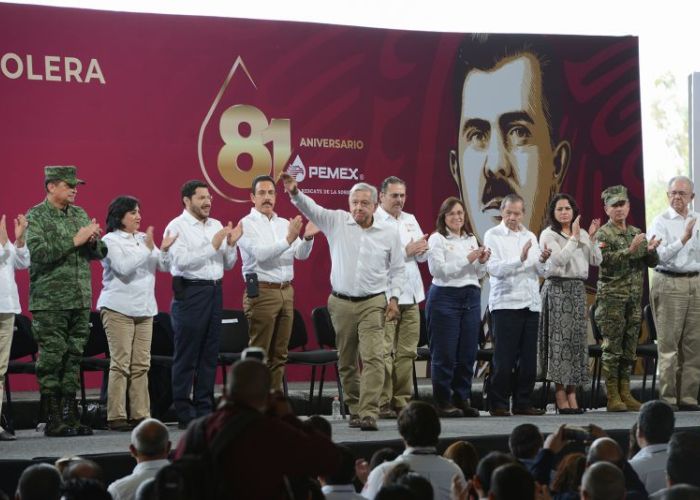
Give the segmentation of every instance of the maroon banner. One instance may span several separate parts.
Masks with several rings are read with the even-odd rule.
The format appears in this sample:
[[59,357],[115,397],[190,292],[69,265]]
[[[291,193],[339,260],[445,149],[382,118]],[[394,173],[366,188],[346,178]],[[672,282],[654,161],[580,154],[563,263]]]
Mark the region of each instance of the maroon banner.
[[[109,202],[121,193],[139,197],[145,226],[155,225],[157,235],[183,209],[178,190],[187,179],[205,178],[215,194],[212,217],[234,223],[250,211],[249,190],[252,179],[260,174],[280,175],[286,168],[298,179],[301,188],[325,207],[347,208],[347,191],[358,180],[378,185],[390,174],[407,181],[407,211],[415,214],[425,232],[432,232],[439,204],[449,195],[462,196],[468,209],[470,225],[479,238],[498,221],[495,208],[506,193],[517,192],[526,199],[526,226],[539,234],[550,194],[562,190],[577,198],[585,228],[593,217],[605,218],[600,193],[606,186],[623,183],[631,190],[631,224],[644,225],[638,46],[637,38],[530,35],[481,35],[400,31],[301,23],[121,13],[0,4],[0,131],[4,168],[0,212],[13,217],[44,198],[43,165],[78,165],[82,185],[76,202],[103,223]],[[308,321],[311,308],[327,303],[330,263],[326,242],[320,237],[309,260],[295,264],[296,305]],[[225,307],[242,308],[243,282],[239,264],[225,276]],[[170,276],[161,273],[156,282],[160,310],[170,309]],[[286,218],[297,214],[285,195],[278,196],[277,212]],[[27,308],[27,273],[17,273],[23,307]],[[93,267],[94,297],[100,293],[101,265]]]

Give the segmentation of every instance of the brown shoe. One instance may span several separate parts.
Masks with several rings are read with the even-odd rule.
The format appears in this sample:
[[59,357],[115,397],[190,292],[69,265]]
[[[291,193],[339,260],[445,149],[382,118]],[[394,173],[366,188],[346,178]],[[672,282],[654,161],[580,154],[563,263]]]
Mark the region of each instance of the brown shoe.
[[112,420],[107,422],[107,426],[109,430],[123,432],[127,432],[133,429],[132,425],[130,425],[126,419],[118,419]]
[[396,419],[397,417],[397,412],[392,409],[389,404],[385,404],[385,405],[380,406],[379,413],[379,415],[378,415],[380,419]]
[[351,414],[349,418],[348,425],[351,428],[360,428],[361,426],[361,420],[359,415],[355,414]]
[[513,408],[513,415],[538,416],[545,415],[545,410],[539,409],[531,406],[526,408]]
[[378,429],[377,423],[375,418],[370,416],[364,416],[366,417],[362,417],[360,427],[362,431],[377,431]]
[[510,411],[506,408],[495,408],[488,411],[491,416],[498,417],[507,417],[511,416],[511,415]]

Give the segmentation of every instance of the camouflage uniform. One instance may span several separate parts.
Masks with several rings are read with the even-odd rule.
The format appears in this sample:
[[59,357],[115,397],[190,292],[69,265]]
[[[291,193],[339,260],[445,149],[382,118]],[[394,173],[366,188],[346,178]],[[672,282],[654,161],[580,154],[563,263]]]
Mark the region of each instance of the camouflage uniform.
[[[602,352],[602,366],[607,380],[629,383],[641,325],[641,302],[643,291],[645,268],[657,266],[658,256],[656,251],[648,252],[646,238],[632,254],[628,249],[633,239],[641,230],[629,224],[622,230],[609,221],[598,230],[596,236],[603,258],[600,267],[597,288],[595,320],[603,336]],[[621,185],[609,189],[620,188],[624,189],[624,194],[620,201],[627,200],[626,190]],[[607,197],[606,205],[613,205],[616,198]]]
[[[40,349],[36,369],[42,395],[53,395],[57,397],[73,398],[79,386],[79,364],[89,332],[89,315],[92,302],[90,260],[104,258],[107,253],[106,245],[100,240],[75,248],[73,238],[80,228],[90,224],[90,219],[82,208],[70,205],[64,210],[56,208],[47,199],[29,210],[27,214],[29,225],[27,232],[27,246],[32,256],[30,271],[30,293],[29,308],[33,316],[33,333]],[[65,169],[70,167],[47,167],[47,180],[51,179],[49,169]],[[56,175],[65,175],[65,171],[59,171]],[[79,182],[75,177],[74,168],[72,179]]]

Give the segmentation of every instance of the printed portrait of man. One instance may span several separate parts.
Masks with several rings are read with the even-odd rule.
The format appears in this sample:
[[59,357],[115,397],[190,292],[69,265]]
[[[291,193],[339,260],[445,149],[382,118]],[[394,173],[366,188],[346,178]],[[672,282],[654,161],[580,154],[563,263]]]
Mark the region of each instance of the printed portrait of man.
[[559,191],[570,161],[571,149],[569,142],[556,137],[560,121],[560,96],[563,80],[558,58],[552,54],[544,37],[533,35],[488,35],[474,34],[466,37],[458,50],[455,72],[456,101],[459,105],[459,122],[457,148],[449,153],[450,170],[465,204],[470,228],[481,242],[486,231],[500,222],[500,202],[508,194],[514,193],[524,197],[526,209],[523,224],[537,235],[542,229],[550,196]]

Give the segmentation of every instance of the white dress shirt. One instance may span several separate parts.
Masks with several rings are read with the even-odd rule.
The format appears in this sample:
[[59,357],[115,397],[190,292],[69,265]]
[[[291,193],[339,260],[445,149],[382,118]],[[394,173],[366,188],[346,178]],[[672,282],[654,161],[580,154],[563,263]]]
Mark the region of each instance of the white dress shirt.
[[374,217],[372,225],[366,229],[359,226],[348,211],[324,209],[300,191],[292,197],[292,201],[304,215],[320,228],[326,236],[329,244],[332,265],[331,270],[331,283],[333,291],[350,296],[361,297],[389,291],[390,296],[399,297],[405,285],[405,267],[398,229],[395,224],[388,224]]
[[132,474],[122,478],[110,484],[107,492],[111,494],[113,500],[134,500],[136,491],[143,482],[156,476],[159,470],[169,464],[168,459],[157,459],[138,463],[133,470]]
[[306,241],[300,238],[295,239],[290,246],[287,240],[289,221],[274,214],[270,219],[253,207],[251,213],[242,219],[243,235],[238,242],[242,260],[242,272],[245,280],[245,275],[251,273],[257,273],[259,281],[276,283],[291,282],[294,276],[293,268],[294,258],[304,260],[308,258],[312,249],[313,241]]
[[158,309],[154,293],[156,268],[167,272],[169,268],[169,252],[160,252],[154,244],[153,250],[149,250],[145,243],[145,233],[128,233],[121,230],[116,230],[105,235],[102,239],[108,249],[108,254],[101,262],[103,268],[103,287],[97,302],[97,309],[106,308],[131,317],[143,317],[154,316],[158,313]]
[[540,235],[540,245],[541,249],[546,245],[552,252],[545,265],[545,278],[553,277],[574,278],[587,280],[589,272],[589,265],[598,266],[602,260],[602,255],[600,247],[593,243],[585,230],[581,229],[579,238],[568,237],[555,231],[550,227],[546,227]]
[[[413,241],[417,241],[423,237],[423,233],[415,217],[411,214],[402,211],[398,218],[394,217],[379,206],[374,215],[381,220],[397,224],[401,241],[402,249],[402,255],[404,259],[405,266],[406,280],[404,288],[399,298],[399,305],[417,304],[425,300],[424,288],[422,278],[418,266],[418,262],[426,262],[428,258],[427,252],[421,255],[407,256],[406,251],[406,245]],[[387,300],[391,297],[387,292]]]
[[485,276],[487,267],[476,259],[471,264],[466,257],[471,251],[480,248],[477,239],[472,235],[463,234],[459,236],[448,230],[448,236],[446,237],[439,233],[433,233],[429,239],[429,252],[428,263],[430,272],[433,277],[432,283],[437,286],[448,287],[461,287],[469,285],[480,287],[479,280]]
[[417,473],[429,480],[432,486],[435,500],[450,500],[452,479],[456,475],[464,481],[464,476],[460,468],[451,460],[438,455],[434,447],[408,447],[401,456],[390,462],[384,462],[371,471],[362,493],[365,498],[374,499],[383,485],[385,475],[397,464],[404,463],[408,465],[412,471]]
[[16,248],[15,245],[8,240],[4,246],[0,247],[0,313],[9,313],[20,314],[21,310],[17,286],[15,280],[15,270],[26,269],[30,263],[30,255],[26,244],[20,248]]
[[230,270],[237,260],[236,245],[229,246],[225,238],[217,251],[212,244],[212,237],[224,227],[217,219],[208,218],[203,222],[198,220],[185,209],[182,214],[171,221],[166,228],[165,233],[171,236],[177,233],[178,237],[169,250],[171,264],[170,271],[173,276],[181,276],[188,279],[217,280],[222,279],[224,270]]
[[[700,272],[700,214],[696,212],[689,212],[685,218],[676,212],[673,208],[669,207],[666,211],[654,218],[651,227],[647,232],[648,240],[653,236],[663,239],[657,250],[659,260],[658,269],[679,273]],[[694,227],[691,238],[683,245],[681,239],[689,219],[694,217],[697,221]]]
[[641,449],[629,462],[645,486],[646,491],[650,495],[666,487],[666,467],[668,455],[667,447],[667,443],[649,445]]
[[364,497],[356,492],[353,484],[347,484],[345,485],[326,485],[322,487],[322,492],[326,500],[364,500]]
[[[484,245],[492,251],[491,256],[486,265],[490,278],[489,309],[492,311],[502,309],[522,309],[527,308],[534,312],[541,312],[541,302],[538,276],[543,275],[545,267],[539,260],[541,252],[534,234],[521,225],[520,231],[511,231],[502,220],[499,225],[487,230],[484,237]],[[523,246],[529,239],[532,243],[525,261],[521,262],[520,258]]]

